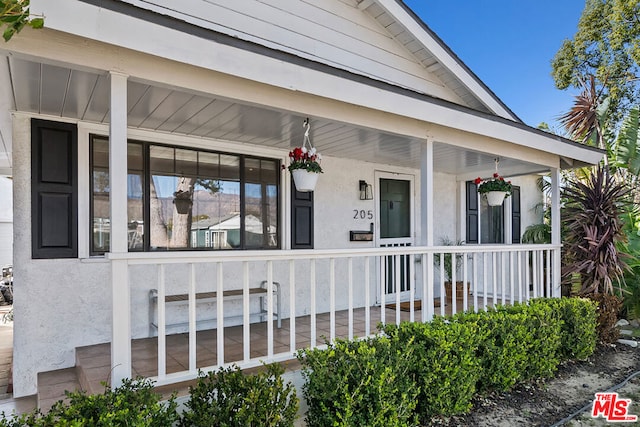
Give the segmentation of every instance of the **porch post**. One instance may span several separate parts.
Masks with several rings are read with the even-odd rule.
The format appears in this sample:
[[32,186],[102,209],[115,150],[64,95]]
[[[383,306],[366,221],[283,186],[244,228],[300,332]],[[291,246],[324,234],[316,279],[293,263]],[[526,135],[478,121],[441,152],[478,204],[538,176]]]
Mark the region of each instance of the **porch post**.
[[[551,178],[551,229],[551,243],[554,245],[560,245],[561,243],[560,188],[560,172],[558,168],[552,168],[550,172]],[[553,266],[552,275],[552,297],[561,297],[561,251],[559,249],[553,251],[552,266]]]
[[[429,138],[421,145],[421,153],[420,192],[422,229],[421,236],[421,243],[423,246],[432,247],[434,243],[433,209],[434,205],[433,182],[433,139]],[[433,252],[428,252],[426,256],[426,265],[421,266],[426,273],[422,278],[427,280],[423,285],[422,318],[423,322],[430,321],[434,315],[434,294],[433,290],[434,286],[433,269],[432,269],[434,258]]]
[[[127,227],[127,82],[128,76],[115,72],[110,72],[110,120],[109,143],[110,227],[110,252],[114,254],[125,254],[128,250]],[[123,379],[131,377],[130,293],[129,289],[127,261],[123,259],[111,259],[112,281],[112,329],[111,352],[111,387],[118,387]]]

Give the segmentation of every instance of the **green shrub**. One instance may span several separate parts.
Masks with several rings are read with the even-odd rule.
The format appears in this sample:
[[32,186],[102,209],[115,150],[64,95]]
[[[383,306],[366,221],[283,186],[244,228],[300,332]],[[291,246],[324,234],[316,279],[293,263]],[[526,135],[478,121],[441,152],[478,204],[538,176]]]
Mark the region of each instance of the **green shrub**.
[[218,371],[201,374],[195,387],[190,387],[190,397],[181,421],[181,426],[267,426],[278,427],[293,426],[298,408],[298,401],[293,385],[289,383],[285,384],[282,378],[285,369],[278,364],[266,365],[266,370],[252,375],[245,375],[238,367],[222,368]]
[[590,299],[575,297],[570,298],[552,299],[545,299],[535,300],[536,303],[549,305],[554,310],[559,312],[562,320],[561,325],[561,342],[559,353],[561,360],[567,360],[571,359],[584,360],[588,358],[594,352],[597,341],[597,305]]
[[468,411],[471,406],[471,399],[475,392],[475,386],[480,374],[480,364],[476,354],[479,342],[483,338],[476,323],[470,322],[459,322],[437,318],[428,323],[401,323],[399,327],[388,324],[383,330],[391,339],[398,351],[406,351],[407,343],[411,343],[414,348],[411,366],[411,376],[415,378],[420,391],[416,410],[421,421],[425,421],[434,415],[451,415]]
[[508,313],[503,310],[498,311],[491,309],[487,312],[468,313],[457,316],[460,322],[474,322],[478,325],[480,341],[478,345],[477,356],[480,362],[480,368],[477,386],[478,391],[494,390],[508,390],[520,380],[527,366],[529,358],[528,347],[524,344],[528,339],[527,317],[525,313]]
[[309,406],[306,421],[309,426],[416,426],[415,408],[419,389],[411,375],[410,363],[414,361],[412,353],[414,348],[412,340],[408,340],[402,345],[393,345],[387,336],[358,341],[337,340],[326,349],[311,349],[299,351],[298,357],[302,364],[305,381],[303,392]]
[[527,349],[527,362],[522,375],[523,379],[553,376],[560,362],[559,352],[561,336],[560,334],[562,321],[559,313],[553,310],[551,306],[545,303],[546,300],[530,300],[529,304],[517,304],[497,308],[511,314],[524,313],[526,317],[526,339],[521,343]]
[[0,419],[0,426],[15,427],[89,426],[103,427],[112,426],[163,427],[170,426],[179,420],[179,416],[176,410],[177,404],[172,396],[167,403],[160,402],[161,396],[153,391],[153,384],[149,379],[139,380],[124,379],[122,385],[113,390],[107,386],[103,394],[89,395],[82,391],[66,392],[67,402],[60,401],[54,404],[50,411],[44,415],[37,410],[31,413],[9,419]]

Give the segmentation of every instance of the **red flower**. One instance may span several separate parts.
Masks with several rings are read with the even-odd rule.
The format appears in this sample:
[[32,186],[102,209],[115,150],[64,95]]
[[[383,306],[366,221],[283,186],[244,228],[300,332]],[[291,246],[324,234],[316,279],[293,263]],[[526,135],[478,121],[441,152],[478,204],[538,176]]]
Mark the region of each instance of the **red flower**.
[[499,176],[499,175],[496,171],[493,175],[494,178],[498,178]]
[[500,180],[503,181],[504,181],[504,178],[503,177],[499,177]]
[[479,177],[475,179],[474,182],[477,185],[481,183],[482,181],[483,180]]
[[302,156],[302,151],[300,147],[296,147],[293,151],[293,157],[295,160],[299,160]]

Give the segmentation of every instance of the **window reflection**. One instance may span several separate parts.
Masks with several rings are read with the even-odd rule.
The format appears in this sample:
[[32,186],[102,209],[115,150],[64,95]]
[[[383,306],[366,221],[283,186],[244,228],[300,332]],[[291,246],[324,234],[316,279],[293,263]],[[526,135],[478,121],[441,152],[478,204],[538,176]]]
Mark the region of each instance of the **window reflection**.
[[[279,247],[278,224],[279,161],[157,145],[145,143],[131,142],[128,147],[129,250],[209,249],[254,249]],[[108,139],[94,136],[92,146],[92,191],[93,253],[107,252],[109,247]]]

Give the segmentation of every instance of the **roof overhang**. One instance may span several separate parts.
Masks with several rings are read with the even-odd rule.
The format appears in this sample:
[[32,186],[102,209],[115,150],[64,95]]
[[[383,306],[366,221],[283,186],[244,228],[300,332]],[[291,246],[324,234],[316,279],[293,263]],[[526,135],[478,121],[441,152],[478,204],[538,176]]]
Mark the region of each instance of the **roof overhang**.
[[[603,152],[529,127],[521,123],[478,111],[379,81],[284,54],[275,57],[179,32],[161,35],[167,44],[178,43],[172,48],[163,45],[163,50],[172,52],[172,58],[135,49],[119,47],[92,39],[104,36],[117,44],[121,35],[114,34],[110,19],[101,15],[99,27],[86,22],[90,39],[48,29],[34,31],[27,28],[3,48],[6,56],[0,69],[11,82],[13,100],[0,100],[13,106],[13,110],[101,123],[108,122],[108,113],[93,105],[101,99],[108,105],[108,90],[102,97],[96,96],[95,90],[106,90],[109,70],[130,75],[130,126],[156,131],[180,133],[180,126],[164,130],[168,118],[161,115],[172,109],[173,119],[178,110],[191,111],[189,102],[208,103],[215,101],[228,110],[238,111],[235,130],[199,128],[204,135],[192,132],[193,136],[264,144],[285,149],[300,142],[300,125],[304,117],[311,116],[316,127],[315,144],[329,155],[363,158],[362,149],[365,145],[371,152],[364,160],[418,168],[421,143],[429,138],[450,151],[452,159],[468,153],[478,154],[492,167],[495,155],[514,160],[524,173],[562,166],[572,167],[598,163],[603,156]],[[153,23],[136,21],[129,23],[139,31],[172,31]],[[437,163],[443,172],[455,173],[460,164]],[[261,127],[263,135],[251,135],[251,123],[270,123]],[[146,104],[134,98],[146,94],[158,102]],[[204,50],[217,52],[207,59],[197,53]],[[121,28],[123,16],[112,16]],[[214,126],[216,112],[206,121]],[[142,105],[149,105],[148,111],[138,111]],[[81,2],[71,2],[82,7],[91,7]],[[129,40],[136,40],[135,35],[128,34]]]

